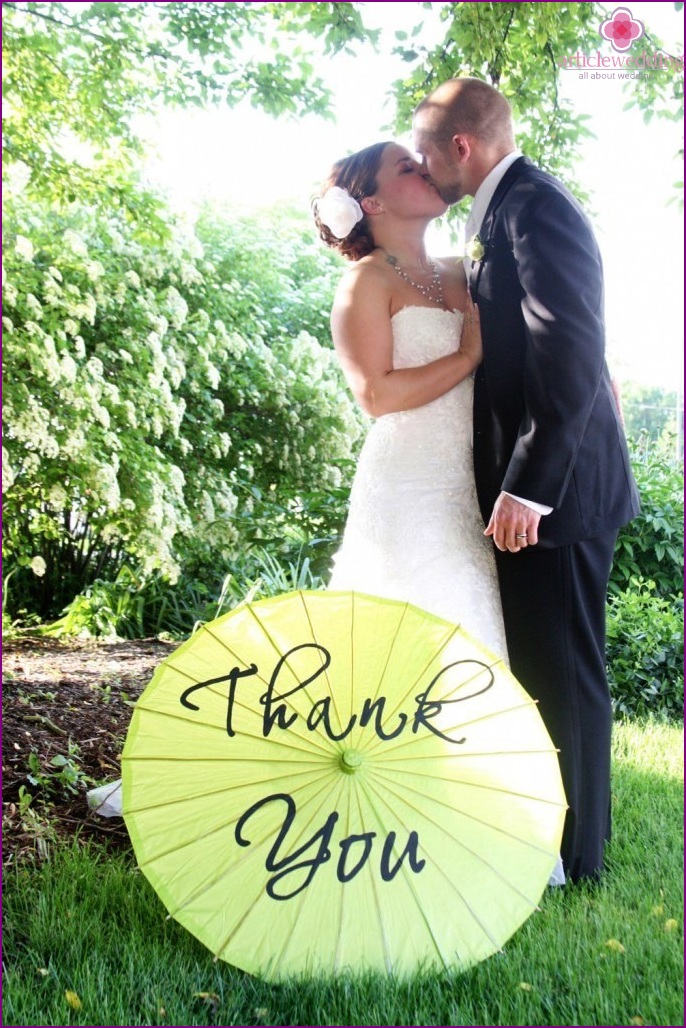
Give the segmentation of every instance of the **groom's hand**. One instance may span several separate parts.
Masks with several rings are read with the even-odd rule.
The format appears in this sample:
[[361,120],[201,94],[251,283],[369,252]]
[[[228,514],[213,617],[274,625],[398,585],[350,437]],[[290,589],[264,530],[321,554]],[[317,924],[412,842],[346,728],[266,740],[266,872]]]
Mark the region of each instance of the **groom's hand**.
[[532,509],[519,502],[506,493],[501,493],[496,502],[488,525],[484,534],[493,537],[494,543],[499,550],[515,553],[527,547],[538,544],[538,527],[541,515]]

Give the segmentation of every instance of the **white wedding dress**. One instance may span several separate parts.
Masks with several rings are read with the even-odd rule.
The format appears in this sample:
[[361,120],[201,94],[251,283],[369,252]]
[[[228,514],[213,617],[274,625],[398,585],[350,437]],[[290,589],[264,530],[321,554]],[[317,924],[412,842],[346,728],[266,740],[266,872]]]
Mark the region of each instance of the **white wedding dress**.
[[[507,658],[492,541],[483,536],[484,526],[478,508],[472,464],[472,410],[473,382],[471,375],[443,396],[421,407],[380,417],[372,425],[361,452],[351,493],[350,509],[341,547],[335,557],[329,589],[352,590],[410,602],[453,623],[458,623],[497,656]],[[412,306],[401,309],[392,318],[394,368],[416,367],[457,351],[463,314],[432,307]]]

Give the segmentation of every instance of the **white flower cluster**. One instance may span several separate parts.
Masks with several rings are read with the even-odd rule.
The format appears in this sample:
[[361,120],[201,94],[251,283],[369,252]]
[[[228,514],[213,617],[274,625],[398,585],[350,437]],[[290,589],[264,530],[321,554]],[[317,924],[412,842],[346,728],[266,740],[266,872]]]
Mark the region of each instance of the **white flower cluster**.
[[83,238],[75,231],[71,229],[67,229],[63,234],[62,239],[65,247],[75,256],[84,257],[88,257],[88,248]]
[[15,242],[15,251],[20,258],[29,263],[33,261],[34,251],[33,245],[29,239],[22,235],[18,235]]
[[2,492],[4,493],[11,488],[14,483],[16,475],[14,469],[11,464],[9,454],[3,445],[2,450]]
[[183,325],[188,315],[188,305],[177,289],[172,286],[167,289],[166,298],[166,304],[169,314],[172,326],[176,329],[180,329]]
[[[276,502],[302,488],[321,489],[340,480],[336,460],[349,457],[362,424],[340,376],[333,352],[304,331],[292,339],[270,338],[273,310],[252,319],[240,280],[223,283],[215,265],[180,245],[154,253],[131,241],[113,223],[100,225],[100,240],[80,223],[49,245],[34,235],[30,218],[19,221],[3,274],[7,359],[13,375],[7,381],[3,486],[18,510],[40,490],[46,508],[62,524],[68,511],[87,515],[103,540],[124,544],[145,567],[176,573],[175,541],[182,537],[227,554],[239,542],[237,491],[248,483]],[[240,509],[248,515],[252,497]]]

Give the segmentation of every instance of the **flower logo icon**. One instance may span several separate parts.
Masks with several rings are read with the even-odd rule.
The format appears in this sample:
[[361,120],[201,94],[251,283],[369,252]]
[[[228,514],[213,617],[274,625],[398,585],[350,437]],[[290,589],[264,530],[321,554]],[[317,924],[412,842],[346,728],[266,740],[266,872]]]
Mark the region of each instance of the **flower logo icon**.
[[633,18],[631,11],[626,8],[620,7],[615,9],[610,18],[601,23],[599,31],[604,38],[610,41],[613,48],[619,52],[625,52],[630,48],[633,42],[644,34],[645,30],[643,23]]

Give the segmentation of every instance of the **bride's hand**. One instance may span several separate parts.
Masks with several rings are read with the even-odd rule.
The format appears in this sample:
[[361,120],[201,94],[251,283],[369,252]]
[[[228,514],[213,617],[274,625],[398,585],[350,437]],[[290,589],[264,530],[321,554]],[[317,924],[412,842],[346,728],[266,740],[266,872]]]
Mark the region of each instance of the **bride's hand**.
[[474,368],[481,362],[483,354],[479,313],[478,306],[473,303],[470,293],[468,293],[465,307],[459,352],[469,359]]

